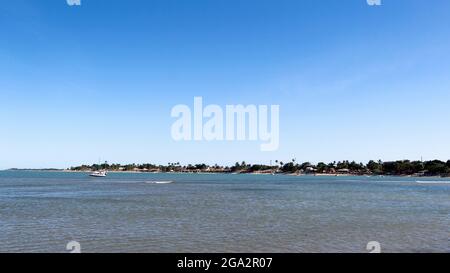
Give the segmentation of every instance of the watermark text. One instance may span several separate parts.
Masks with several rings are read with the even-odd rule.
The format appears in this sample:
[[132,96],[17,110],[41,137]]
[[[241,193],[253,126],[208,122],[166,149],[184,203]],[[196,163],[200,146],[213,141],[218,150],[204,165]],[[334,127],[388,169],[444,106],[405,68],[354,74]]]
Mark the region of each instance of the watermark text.
[[202,97],[195,97],[194,102],[193,109],[187,105],[177,105],[172,108],[171,117],[177,119],[173,124],[171,130],[172,138],[176,141],[257,141],[263,142],[260,146],[261,151],[276,151],[279,147],[279,105],[226,105],[225,110],[220,105],[208,105],[204,107]]

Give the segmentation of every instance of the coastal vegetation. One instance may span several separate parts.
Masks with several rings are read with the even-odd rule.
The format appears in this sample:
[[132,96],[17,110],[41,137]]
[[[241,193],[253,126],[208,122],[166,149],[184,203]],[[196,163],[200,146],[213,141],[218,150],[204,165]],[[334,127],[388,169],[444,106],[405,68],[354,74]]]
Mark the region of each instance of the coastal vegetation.
[[314,164],[309,162],[299,163],[294,159],[286,163],[281,161],[275,160],[275,164],[268,165],[256,164],[249,164],[244,161],[240,163],[236,162],[233,166],[225,166],[201,164],[194,164],[182,165],[178,162],[165,165],[145,164],[110,164],[106,162],[102,164],[84,165],[76,167],[71,167],[69,171],[90,171],[105,170],[119,172],[169,172],[192,173],[250,173],[271,174],[275,173],[286,174],[295,174],[299,175],[303,174],[320,175],[385,175],[408,176],[435,176],[450,177],[450,160],[446,162],[438,160],[426,161],[418,161],[402,160],[386,162],[372,160],[365,164],[347,160],[336,162],[327,163],[321,162]]

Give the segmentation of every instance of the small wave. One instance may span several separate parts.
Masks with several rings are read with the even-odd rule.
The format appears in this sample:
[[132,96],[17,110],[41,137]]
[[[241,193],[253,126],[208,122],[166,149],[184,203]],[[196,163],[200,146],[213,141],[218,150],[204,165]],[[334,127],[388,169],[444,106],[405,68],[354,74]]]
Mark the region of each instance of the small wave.
[[416,183],[423,184],[450,184],[450,181],[416,181]]
[[339,180],[337,181],[348,182],[362,182],[379,183],[401,183],[406,181],[387,180],[362,180],[352,179],[354,180],[349,179],[347,180]]
[[144,183],[148,184],[170,184],[175,182],[173,181],[148,181]]
[[392,180],[383,180],[379,181],[375,180],[372,182],[381,183],[401,183],[410,182],[412,181],[408,181]]

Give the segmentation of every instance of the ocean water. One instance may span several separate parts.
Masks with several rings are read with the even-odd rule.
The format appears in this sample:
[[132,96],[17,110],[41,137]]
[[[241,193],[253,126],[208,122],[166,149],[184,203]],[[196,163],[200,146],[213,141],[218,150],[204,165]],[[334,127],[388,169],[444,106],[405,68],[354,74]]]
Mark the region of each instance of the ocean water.
[[[450,179],[427,179],[388,177],[334,177],[241,175],[173,174],[144,174],[112,173],[106,178],[91,178],[82,173],[32,172],[0,172],[0,252],[66,252],[67,242],[76,241],[80,243],[82,252],[285,252],[293,253],[312,252],[366,252],[367,242],[376,241],[380,243],[382,252],[450,252]],[[170,184],[156,183],[159,181],[174,181]]]

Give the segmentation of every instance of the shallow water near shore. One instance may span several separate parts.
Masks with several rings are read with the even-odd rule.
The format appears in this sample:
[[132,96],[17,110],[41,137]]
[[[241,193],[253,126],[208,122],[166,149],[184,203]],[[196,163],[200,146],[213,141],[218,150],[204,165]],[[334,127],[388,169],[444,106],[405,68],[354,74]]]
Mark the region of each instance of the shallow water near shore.
[[383,177],[337,177],[242,175],[111,173],[105,178],[90,178],[84,173],[16,171],[0,172],[0,252],[66,252],[66,243],[74,240],[81,244],[82,252],[324,252],[366,252],[367,242],[379,241],[383,252],[450,252],[450,179]]

